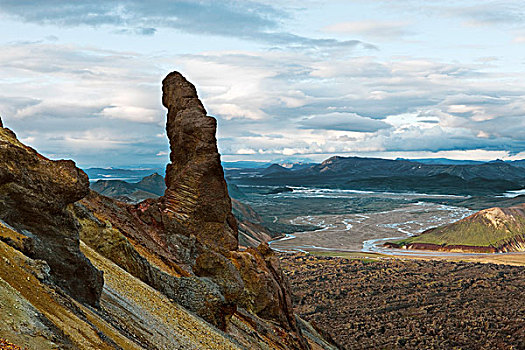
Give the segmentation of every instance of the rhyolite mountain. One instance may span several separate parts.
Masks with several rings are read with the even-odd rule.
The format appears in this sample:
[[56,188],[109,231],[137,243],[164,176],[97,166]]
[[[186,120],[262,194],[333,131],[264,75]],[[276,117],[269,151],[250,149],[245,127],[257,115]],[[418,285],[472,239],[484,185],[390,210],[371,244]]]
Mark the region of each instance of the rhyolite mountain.
[[[231,182],[242,184],[280,185],[305,186],[303,185],[327,186],[350,189],[367,190],[386,190],[399,191],[414,190],[453,194],[491,194],[520,189],[525,186],[525,168],[514,166],[504,162],[493,162],[477,164],[427,164],[404,160],[394,160],[375,158],[345,157],[334,156],[319,164],[306,168],[290,171],[255,172],[230,171],[226,174]],[[435,186],[436,181],[439,181],[439,186]]]
[[51,161],[19,142],[9,129],[0,128],[0,312],[2,316],[0,336],[13,343],[33,349],[334,349],[314,329],[293,313],[288,283],[281,270],[278,257],[265,243],[255,248],[239,249],[238,233],[216,143],[216,120],[207,115],[193,85],[177,72],[172,72],[163,81],[163,105],[168,108],[167,133],[171,146],[170,162],[166,168],[165,191],[159,198],[152,198],[136,204],[123,203],[89,190],[88,176],[71,161]]
[[385,243],[386,247],[409,249],[467,252],[494,253],[525,251],[525,203],[516,206],[505,208],[496,207],[482,210],[456,222],[427,230],[419,235],[400,240]]

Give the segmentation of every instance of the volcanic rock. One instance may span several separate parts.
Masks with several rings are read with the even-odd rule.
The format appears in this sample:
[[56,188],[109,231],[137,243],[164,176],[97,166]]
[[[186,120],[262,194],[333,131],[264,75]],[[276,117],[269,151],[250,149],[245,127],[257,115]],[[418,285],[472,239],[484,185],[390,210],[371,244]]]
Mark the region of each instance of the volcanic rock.
[[163,81],[163,105],[168,108],[167,129],[167,134],[170,141],[170,163],[166,170],[166,184],[167,188],[162,202],[163,210],[163,215],[178,222],[188,232],[195,235],[202,242],[222,250],[236,250],[238,245],[236,221],[231,211],[231,204],[216,142],[216,120],[212,117],[208,116],[201,102],[198,98],[195,87],[178,72],[172,72]]
[[[250,339],[254,336],[244,331],[247,323],[286,349],[308,349],[308,345],[298,326],[290,304],[290,291],[279,266],[279,261],[267,246],[239,251],[237,223],[232,213],[232,207],[216,143],[216,120],[207,115],[194,87],[180,73],[172,72],[163,80],[163,104],[168,108],[167,131],[171,146],[170,163],[166,170],[166,192],[159,199],[149,199],[134,205],[120,202],[92,193],[76,205],[74,212],[82,225],[82,239],[87,245],[125,270],[204,319],[240,339]],[[252,339],[246,342],[249,349]]]
[[103,276],[80,251],[78,226],[72,215],[66,210],[67,206],[83,198],[89,191],[89,183],[87,175],[75,166],[75,162],[65,160],[53,161],[44,157],[31,148],[20,143],[12,131],[4,128],[0,128],[0,219],[15,229],[19,236],[15,238],[0,235],[2,239],[32,258],[45,260],[49,266],[51,276],[56,284],[64,289],[77,299],[92,305],[97,305],[103,285]]
[[[163,102],[169,109],[167,127],[172,149],[165,194],[157,199],[151,198],[137,204],[127,204],[89,191],[87,176],[70,161],[51,161],[19,142],[10,130],[0,127],[0,316],[0,334],[11,342],[28,348],[49,349],[238,349],[309,349],[330,348],[312,326],[296,317],[291,308],[289,287],[281,271],[278,257],[265,245],[241,251],[238,246],[237,229],[216,144],[214,119],[207,116],[193,86],[178,73],[172,73],[165,79]],[[147,190],[158,190],[159,174],[143,184]],[[92,308],[82,302],[101,307]]]

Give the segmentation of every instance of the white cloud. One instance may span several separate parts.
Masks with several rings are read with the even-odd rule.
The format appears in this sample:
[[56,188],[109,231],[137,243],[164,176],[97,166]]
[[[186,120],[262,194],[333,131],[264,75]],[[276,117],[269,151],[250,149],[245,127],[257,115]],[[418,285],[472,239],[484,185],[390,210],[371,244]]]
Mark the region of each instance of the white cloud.
[[513,40],[514,43],[522,44],[525,43],[525,34],[523,35],[517,35]]
[[[60,40],[0,44],[0,111],[5,123],[44,153],[76,158],[86,165],[104,161],[106,165],[154,163],[167,153],[167,142],[164,130],[165,111],[160,102],[160,82],[169,70],[179,70],[195,84],[209,114],[217,117],[219,125],[219,146],[222,154],[254,158],[275,155],[340,154],[380,154],[463,152],[498,152],[509,155],[525,151],[525,88],[522,65],[508,66],[503,52],[483,48],[473,56],[442,52],[443,47],[436,44],[436,56],[429,57],[410,46],[397,46],[391,51],[394,39],[408,35],[411,29],[421,28],[420,18],[412,12],[399,20],[355,21],[335,24],[326,28],[342,35],[355,34],[388,39],[381,51],[360,51],[341,49],[342,42],[281,33],[281,22],[275,21],[254,23],[248,36],[260,44],[247,43],[244,33],[218,33],[223,29],[211,26],[212,34],[196,22],[188,31],[202,36],[219,35],[236,38],[225,42],[230,50],[212,51],[196,41],[189,50],[177,41],[163,41],[162,45],[177,46],[177,50],[155,47],[152,41],[163,35],[161,30],[151,37],[141,53],[65,44]],[[440,15],[456,21],[453,30],[475,30],[459,26],[457,21],[473,17],[484,18],[490,10],[474,16],[474,12],[444,11],[466,7],[455,2],[448,1],[437,9],[429,3],[421,4],[421,11],[439,11]],[[387,1],[380,6],[407,8],[414,7],[415,1],[397,2]],[[123,23],[124,29],[155,28],[147,23]],[[227,2],[228,14],[245,21],[246,14],[234,12],[233,3]],[[45,22],[44,10],[27,19],[32,23]],[[32,12],[22,13],[13,1],[11,13],[26,18]],[[305,33],[318,33],[319,27],[305,27]],[[507,37],[496,45],[509,45],[511,39]],[[121,29],[118,21],[111,24],[111,30]],[[132,6],[141,6],[139,13],[147,7],[131,0]],[[61,26],[77,27],[75,23],[60,22]],[[204,2],[195,6],[223,6]],[[53,17],[51,27],[63,20]],[[493,23],[504,15],[484,20]],[[145,55],[151,44],[155,54]],[[99,11],[101,2],[94,2],[95,10]],[[518,27],[511,34],[521,36]],[[271,49],[259,43],[273,43]],[[104,33],[105,27],[91,33]],[[225,19],[217,18],[213,23],[219,23]],[[148,14],[149,20],[158,15]]]
[[341,22],[330,25],[323,28],[325,32],[337,33],[344,34],[361,35],[375,39],[388,40],[402,38],[413,33],[408,29],[409,23],[402,21],[386,21],[368,20],[366,21],[353,21]]
[[321,129],[328,130],[351,131],[358,132],[375,132],[381,129],[389,128],[392,126],[382,121],[360,116],[354,113],[335,113],[331,113],[320,115],[316,115],[297,121],[300,128],[317,130]]

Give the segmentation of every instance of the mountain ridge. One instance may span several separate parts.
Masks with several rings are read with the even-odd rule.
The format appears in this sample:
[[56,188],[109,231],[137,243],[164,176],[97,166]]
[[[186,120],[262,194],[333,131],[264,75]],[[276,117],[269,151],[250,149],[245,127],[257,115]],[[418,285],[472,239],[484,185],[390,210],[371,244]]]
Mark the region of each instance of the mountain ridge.
[[[376,158],[346,157],[334,156],[317,165],[308,168],[285,172],[267,173],[252,171],[246,174],[241,171],[233,172],[227,172],[228,179],[234,183],[258,185],[284,185],[299,186],[303,185],[336,187],[345,189],[362,189],[399,190],[394,186],[387,186],[390,179],[397,177],[407,177],[420,178],[435,176],[449,176],[448,182],[442,182],[441,194],[459,194],[450,191],[457,190],[462,184],[457,181],[458,177],[463,182],[471,182],[476,179],[485,179],[489,182],[498,180],[496,191],[486,187],[481,191],[475,188],[463,194],[475,195],[489,193],[499,193],[511,190],[522,189],[525,185],[525,168],[518,167],[502,162],[452,165],[440,164],[426,164],[403,160],[395,160]],[[358,181],[365,181],[362,187]],[[378,186],[369,186],[375,182]]]

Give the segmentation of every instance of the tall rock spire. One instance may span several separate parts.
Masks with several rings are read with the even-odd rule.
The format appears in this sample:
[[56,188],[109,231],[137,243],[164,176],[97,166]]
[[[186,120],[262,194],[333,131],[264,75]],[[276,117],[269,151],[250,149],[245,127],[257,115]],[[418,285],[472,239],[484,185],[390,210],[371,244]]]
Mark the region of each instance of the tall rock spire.
[[178,72],[172,72],[163,81],[163,105],[168,108],[167,127],[167,135],[170,141],[170,162],[166,170],[166,184],[167,188],[162,199],[162,209],[164,214],[178,223],[188,232],[195,235],[200,241],[211,247],[226,251],[237,250],[238,244],[237,225],[232,212],[231,202],[224,177],[224,172],[221,164],[216,142],[216,120],[209,116],[198,97],[194,85],[189,82]]

